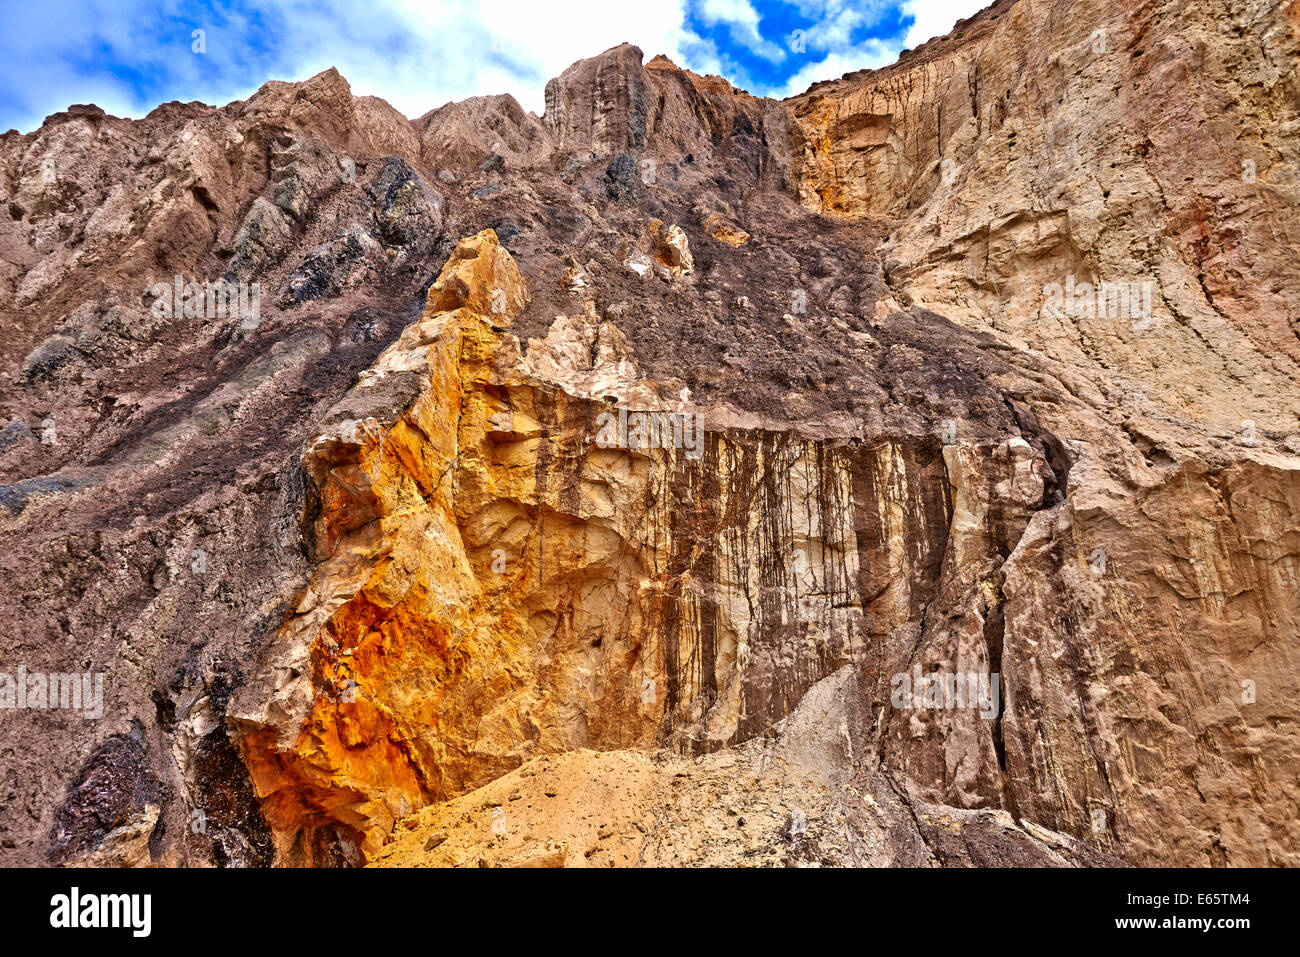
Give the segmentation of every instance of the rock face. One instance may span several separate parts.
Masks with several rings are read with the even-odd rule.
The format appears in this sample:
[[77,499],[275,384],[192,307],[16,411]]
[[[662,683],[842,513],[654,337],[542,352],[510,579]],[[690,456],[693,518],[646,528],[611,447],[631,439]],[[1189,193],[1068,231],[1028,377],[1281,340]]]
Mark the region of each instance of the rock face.
[[[933,41],[889,69],[819,85],[791,103],[800,128],[799,194],[807,206],[854,217],[895,217],[893,232],[881,251],[889,284],[910,301],[1046,359],[1104,420],[1088,424],[1068,405],[1033,403],[1037,419],[1070,446],[1070,491],[1064,505],[1038,515],[1005,564],[1004,649],[1027,666],[1020,678],[1004,673],[1008,699],[1003,731],[1009,795],[1035,820],[1072,831],[1098,802],[1140,861],[1186,863],[1295,862],[1266,821],[1290,797],[1295,744],[1259,709],[1258,686],[1291,696],[1297,680],[1289,659],[1300,629],[1294,580],[1298,347],[1294,296],[1300,277],[1287,239],[1297,229],[1297,86],[1297,4],[1266,3],[1230,12],[1196,4],[1094,3],[1086,16],[1054,17],[1050,2],[997,3],[963,26],[962,35]],[[1074,311],[1053,308],[1051,285],[1096,286]],[[1100,291],[1131,283],[1147,286],[1141,312]],[[1064,757],[1058,741],[1066,729],[1092,750]]]
[[[1300,851],[1291,811],[1300,796],[1300,401],[1296,325],[1298,4],[1001,1],[890,67],[819,85],[789,101],[760,100],[626,45],[574,65],[548,85],[541,119],[502,96],[449,104],[411,122],[330,72],[223,107],[168,103],[138,122],[75,106],[31,134],[0,137],[0,364],[0,565],[9,630],[0,687],[7,815],[0,825],[3,863],[221,865],[1296,865]],[[102,707],[51,707],[58,675],[103,675]]]

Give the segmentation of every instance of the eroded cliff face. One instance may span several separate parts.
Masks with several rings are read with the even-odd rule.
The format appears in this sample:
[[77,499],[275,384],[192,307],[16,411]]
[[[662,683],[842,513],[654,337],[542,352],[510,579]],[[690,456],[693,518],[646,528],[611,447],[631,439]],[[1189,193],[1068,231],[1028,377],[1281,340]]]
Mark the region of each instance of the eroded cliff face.
[[[1040,822],[1075,833],[1098,806],[1137,860],[1202,863],[1294,861],[1289,839],[1267,823],[1294,799],[1290,726],[1297,595],[1294,584],[1297,426],[1295,260],[1297,157],[1296,4],[1264,3],[1227,8],[1199,3],[1094,4],[1085,11],[1036,0],[993,4],[951,37],[933,41],[888,69],[819,85],[791,103],[800,129],[799,190],[803,203],[833,215],[897,219],[882,252],[888,282],[901,298],[1044,357],[1075,396],[1100,413],[1100,420],[1054,402],[1032,404],[1037,418],[1064,440],[1074,461],[1067,502],[1038,516],[1004,567],[1005,798]],[[1052,300],[1051,285],[1142,285],[1152,304],[1139,313],[1098,294],[1071,312]]]
[[[978,620],[997,592],[981,576],[1042,503],[1051,470],[1027,442],[948,448],[958,482],[959,538],[947,563],[954,490],[941,444],[932,438],[810,441],[789,433],[710,428],[689,403],[672,397],[678,384],[644,381],[616,328],[586,313],[557,319],[549,337],[526,344],[499,327],[524,303],[523,281],[492,231],[461,243],[429,294],[429,305],[326,420],[335,424],[312,443],[305,457],[313,548],[321,562],[269,661],[269,681],[250,684],[234,715],[238,743],[286,859],[318,862],[368,859],[381,849],[397,820],[427,803],[447,800],[540,756],[589,748],[707,754],[758,736],[792,711],[813,685],[847,668],[887,697],[890,675],[909,666],[919,618],[941,590],[970,603]],[[614,441],[621,412],[622,419],[648,413],[681,421],[677,445],[647,436]],[[991,656],[980,629],[950,649],[959,669],[989,671]],[[1005,485],[996,515],[970,513],[963,486],[970,481]],[[961,747],[996,762],[987,722],[973,721]],[[942,796],[972,785],[940,774]],[[997,787],[971,798],[976,806],[996,802]],[[495,289],[511,308],[489,312]]]
[[[447,105],[411,122],[330,72],[220,109],[172,103],[135,122],[81,106],[0,143],[5,322],[0,553],[15,630],[5,652],[32,670],[106,672],[103,720],[31,709],[0,725],[10,773],[4,853],[22,863],[590,865],[770,864],[893,865],[1295,864],[1300,678],[1300,434],[1293,302],[1296,162],[1296,3],[1261,2],[1233,12],[1195,3],[1001,1],[888,68],[831,81],[785,103],[757,99],[626,45],[575,65],[549,84],[543,118],[500,96]],[[176,273],[188,282],[260,283],[260,315],[153,308]],[[1149,309],[1133,314],[1047,292],[1120,281],[1150,284]]]
[[[1243,419],[1276,438],[1296,434],[1295,374],[1300,355],[1291,293],[1300,275],[1288,249],[1297,228],[1297,8],[1294,3],[1100,3],[1083,12],[1049,0],[997,2],[972,20],[963,34],[932,41],[889,68],[818,85],[791,102],[800,138],[799,197],[810,207],[853,216],[897,216],[897,225],[882,251],[890,281],[918,303],[1078,369],[1109,372],[1169,410],[1220,436],[1240,430]],[[1153,302],[1142,318],[1095,308],[1070,317],[1050,307],[1042,288],[1073,275],[1076,283],[1149,283]],[[1241,369],[1249,369],[1253,384],[1242,388]]]

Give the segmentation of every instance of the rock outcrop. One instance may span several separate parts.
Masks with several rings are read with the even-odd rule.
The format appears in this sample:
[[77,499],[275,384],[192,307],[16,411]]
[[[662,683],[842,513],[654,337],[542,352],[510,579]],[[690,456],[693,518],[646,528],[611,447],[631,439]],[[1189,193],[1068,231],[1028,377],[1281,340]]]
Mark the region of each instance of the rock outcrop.
[[0,569],[9,628],[0,673],[103,675],[102,713],[0,697],[6,767],[0,860],[19,864],[617,866],[650,865],[1295,865],[1300,857],[1292,810],[1300,795],[1300,401],[1295,317],[1300,7],[1270,0],[1236,10],[1189,2],[1002,0],[888,67],[827,82],[785,102],[759,99],[626,45],[574,65],[549,84],[542,118],[499,96],[446,105],[412,122],[329,71],[221,108],[172,102],[133,122],[82,105],[0,140]]

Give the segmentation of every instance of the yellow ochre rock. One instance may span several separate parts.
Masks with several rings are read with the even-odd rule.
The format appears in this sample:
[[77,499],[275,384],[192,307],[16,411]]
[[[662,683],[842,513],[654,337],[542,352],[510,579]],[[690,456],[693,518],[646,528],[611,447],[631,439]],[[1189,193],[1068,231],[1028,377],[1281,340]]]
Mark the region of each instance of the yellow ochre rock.
[[[854,644],[900,627],[921,601],[899,574],[868,623],[853,597],[860,574],[933,562],[940,542],[925,531],[949,524],[942,498],[905,510],[943,475],[915,449],[886,443],[857,448],[763,432],[709,432],[679,397],[661,406],[612,327],[585,313],[557,319],[560,334],[522,345],[477,311],[495,281],[508,304],[526,300],[522,280],[490,232],[461,244],[416,320],[333,409],[303,458],[309,492],[305,531],[317,569],[269,651],[266,664],[232,704],[229,721],[284,864],[373,861],[402,817],[494,781],[532,759],[581,749],[706,753],[758,734],[789,712],[811,686],[849,663]],[[865,483],[882,491],[869,516],[854,511],[852,487]],[[806,582],[772,600],[771,576]],[[869,547],[861,523],[883,533]],[[754,554],[772,566],[758,578]],[[575,335],[592,347],[566,350]]]
[[522,311],[527,301],[527,292],[514,260],[501,245],[494,229],[485,229],[474,236],[463,240],[458,244],[430,291],[428,302],[429,309],[440,312],[449,311],[464,307],[501,326]]
[[649,223],[648,234],[654,246],[652,266],[658,274],[665,278],[677,278],[691,274],[695,269],[687,237],[679,226],[665,224],[662,220],[654,219]]
[[711,237],[718,241],[734,247],[742,246],[750,240],[750,234],[719,214],[715,213],[709,215],[703,222],[704,229]]

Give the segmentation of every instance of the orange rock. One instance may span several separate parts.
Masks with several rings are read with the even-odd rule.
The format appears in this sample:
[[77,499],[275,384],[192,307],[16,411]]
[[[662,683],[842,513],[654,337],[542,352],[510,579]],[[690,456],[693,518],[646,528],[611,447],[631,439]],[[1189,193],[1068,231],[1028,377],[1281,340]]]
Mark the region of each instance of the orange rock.
[[486,229],[476,235],[461,241],[453,252],[430,291],[428,299],[428,309],[437,312],[450,311],[464,307],[491,320],[495,325],[505,325],[525,307],[527,300],[525,285],[512,258],[502,247],[494,230]]
[[704,221],[703,226],[706,232],[716,240],[735,247],[743,246],[751,238],[749,234],[719,214],[714,213],[708,216]]
[[656,272],[665,278],[676,278],[691,274],[694,269],[693,260],[686,235],[678,226],[666,224],[660,220],[655,219],[650,222],[647,230],[654,247],[654,259],[652,264]]

